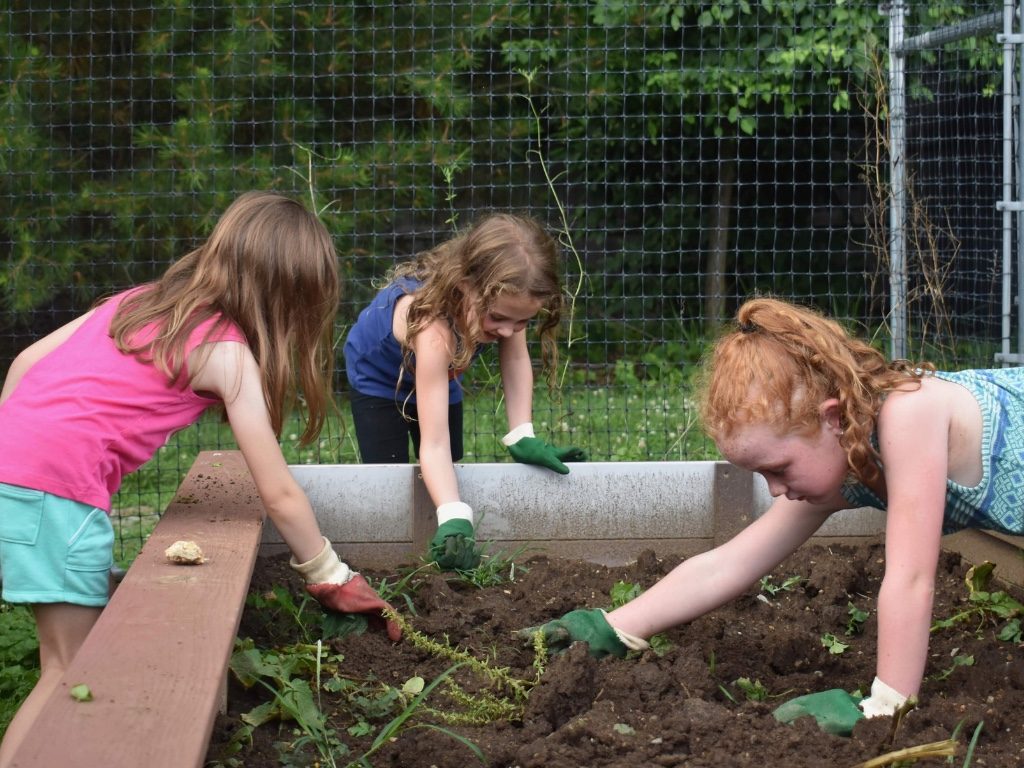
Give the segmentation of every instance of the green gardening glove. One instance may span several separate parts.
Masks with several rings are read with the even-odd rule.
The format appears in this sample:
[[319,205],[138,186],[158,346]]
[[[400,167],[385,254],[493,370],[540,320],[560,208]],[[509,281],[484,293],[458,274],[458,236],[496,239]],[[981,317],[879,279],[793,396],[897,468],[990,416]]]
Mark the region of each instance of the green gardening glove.
[[564,448],[555,447],[536,437],[526,437],[507,447],[514,460],[520,463],[543,466],[562,474],[569,474],[569,469],[563,462],[586,461],[586,454],[580,449],[572,447]]
[[542,625],[519,630],[516,635],[529,643],[537,632],[542,633],[545,645],[551,651],[556,653],[564,651],[573,643],[579,641],[589,644],[589,655],[598,658],[611,654],[620,658],[625,657],[628,649],[614,628],[608,622],[602,609],[578,609],[569,612],[559,619],[548,622]]
[[773,713],[775,718],[783,723],[787,723],[804,716],[813,716],[820,729],[826,732],[846,736],[850,735],[855,724],[865,716],[858,705],[858,700],[846,691],[841,689],[831,689],[794,698],[775,709]]
[[502,442],[508,449],[514,460],[519,463],[543,466],[562,474],[569,474],[569,468],[562,462],[584,461],[588,458],[583,450],[574,447],[560,448],[553,446],[534,436],[532,423],[526,422],[518,426],[502,438]]
[[452,519],[438,526],[437,530],[429,545],[428,553],[430,560],[436,563],[439,569],[446,571],[471,571],[480,565],[481,557],[474,538],[474,529],[472,523],[464,519]]

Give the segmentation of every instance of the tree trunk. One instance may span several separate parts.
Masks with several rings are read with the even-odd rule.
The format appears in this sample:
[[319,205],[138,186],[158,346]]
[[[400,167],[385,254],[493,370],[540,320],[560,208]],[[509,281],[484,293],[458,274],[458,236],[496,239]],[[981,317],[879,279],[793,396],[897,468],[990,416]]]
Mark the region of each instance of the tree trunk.
[[715,187],[716,199],[710,207],[710,219],[708,229],[707,260],[704,284],[704,309],[703,316],[705,330],[710,334],[714,334],[725,319],[725,293],[726,285],[725,276],[729,243],[729,232],[731,227],[737,170],[735,160],[725,160],[719,166],[719,176]]

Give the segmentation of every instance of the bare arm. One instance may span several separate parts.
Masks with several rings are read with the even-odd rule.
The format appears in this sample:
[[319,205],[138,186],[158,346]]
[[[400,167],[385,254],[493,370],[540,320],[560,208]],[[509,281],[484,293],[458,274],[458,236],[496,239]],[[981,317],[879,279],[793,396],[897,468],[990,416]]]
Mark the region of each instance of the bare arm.
[[533,370],[527,346],[525,330],[514,332],[509,338],[503,338],[498,342],[499,362],[506,405],[506,410],[510,430],[526,422],[532,421]]
[[[194,390],[212,393],[223,400],[235,439],[242,453],[268,514],[297,561],[308,562],[322,551],[324,544],[320,529],[308,499],[290,472],[271,424],[262,389],[257,363],[247,347],[239,342],[220,342],[213,344],[206,362],[191,384]],[[191,354],[190,363],[199,359],[202,347]]]
[[454,342],[450,331],[442,322],[435,322],[419,333],[413,342],[416,364],[415,373],[417,408],[421,438],[419,456],[421,471],[429,494],[435,506],[460,500],[459,491],[452,458],[448,419],[449,368],[452,358],[451,352]]
[[948,448],[949,417],[942,399],[922,390],[917,392],[892,393],[883,407],[879,422],[880,450],[885,468],[888,505],[885,548],[886,568],[878,599],[878,678],[906,697],[918,694],[926,663],[945,500]]
[[93,314],[91,310],[72,321],[62,326],[23,350],[16,356],[8,370],[0,397],[0,405],[4,402],[14,390],[26,372],[39,360],[62,344]]
[[764,514],[730,540],[713,549],[686,560],[637,598],[607,615],[608,621],[613,627],[644,638],[694,619],[738,596],[761,577],[768,573],[811,536],[840,504],[825,506],[778,497]]

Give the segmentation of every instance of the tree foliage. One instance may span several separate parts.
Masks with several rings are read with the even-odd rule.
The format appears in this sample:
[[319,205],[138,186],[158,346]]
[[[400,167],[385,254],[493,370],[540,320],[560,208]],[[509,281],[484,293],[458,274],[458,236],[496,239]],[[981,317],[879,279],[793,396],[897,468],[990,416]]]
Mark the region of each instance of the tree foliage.
[[[730,207],[737,293],[758,288],[756,274],[808,291],[827,276],[829,260],[851,257],[834,230],[794,226],[814,206],[837,204],[832,190],[856,185],[862,95],[878,92],[871,81],[884,54],[886,21],[874,4],[797,0],[473,2],[351,3],[257,0],[199,4],[170,0],[69,0],[45,4],[13,0],[0,18],[0,32],[8,47],[0,93],[0,198],[3,202],[0,287],[10,321],[72,288],[86,298],[153,276],[200,239],[234,196],[249,188],[274,188],[301,196],[320,212],[336,237],[356,307],[387,264],[485,207],[552,210],[554,195],[564,203],[583,255],[594,318],[643,318],[660,335],[686,311],[679,297],[700,295],[710,212]],[[966,14],[962,3],[914,3],[914,24],[933,26]],[[554,184],[544,182],[529,151],[540,152],[556,169]],[[773,261],[780,250],[793,254],[790,279]],[[978,65],[991,65],[998,51],[978,45]],[[736,196],[721,197],[731,172]],[[530,96],[540,116],[539,130],[525,97]]]

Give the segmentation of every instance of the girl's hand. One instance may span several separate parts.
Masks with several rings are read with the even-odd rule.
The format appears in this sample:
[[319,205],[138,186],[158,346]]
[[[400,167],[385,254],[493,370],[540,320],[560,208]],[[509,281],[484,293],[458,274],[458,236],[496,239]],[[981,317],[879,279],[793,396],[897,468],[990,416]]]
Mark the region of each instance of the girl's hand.
[[609,655],[624,658],[629,650],[646,650],[649,646],[646,641],[616,629],[608,622],[605,611],[600,609],[578,609],[569,612],[560,618],[539,626],[518,630],[517,635],[526,642],[531,642],[536,633],[541,632],[546,647],[556,653],[564,651],[575,642],[584,642],[588,644],[590,655],[597,658]]
[[479,566],[481,559],[480,553],[476,546],[473,526],[470,521],[462,519],[453,519],[440,524],[429,546],[428,557],[443,571],[470,571]]
[[558,448],[534,436],[532,423],[527,422],[516,427],[502,439],[503,444],[507,447],[514,460],[520,463],[543,466],[561,474],[569,474],[569,469],[563,462],[585,461],[587,457],[584,451],[576,447]]
[[870,696],[862,700],[859,705],[865,716],[869,718],[880,716],[891,716],[906,703],[907,697],[897,691],[876,676],[871,687]]
[[391,641],[398,641],[401,636],[401,628],[395,621],[386,619],[384,611],[390,607],[373,589],[363,576],[353,571],[339,559],[328,540],[324,537],[324,547],[316,557],[304,563],[297,563],[293,556],[289,565],[302,576],[306,583],[306,589],[324,608],[342,613],[365,613],[371,625],[385,629]]
[[849,693],[842,689],[831,689],[797,697],[782,704],[772,713],[779,722],[788,723],[805,716],[813,717],[821,730],[830,733],[847,736],[851,734],[856,723],[865,717],[864,713],[859,709],[857,700]]

